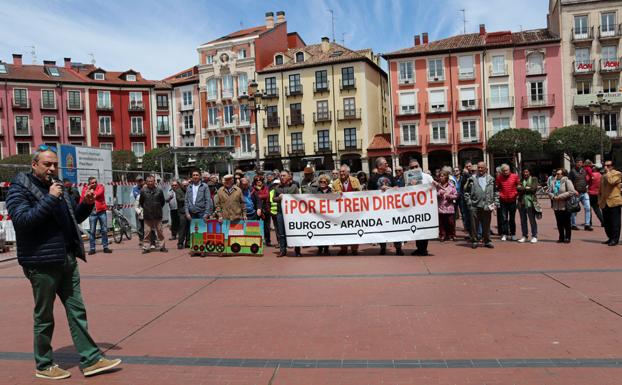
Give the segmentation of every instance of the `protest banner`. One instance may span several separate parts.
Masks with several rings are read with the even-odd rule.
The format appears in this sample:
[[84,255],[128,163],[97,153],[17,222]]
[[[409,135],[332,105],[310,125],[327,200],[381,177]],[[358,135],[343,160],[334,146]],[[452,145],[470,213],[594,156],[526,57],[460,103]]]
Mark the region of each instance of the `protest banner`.
[[386,191],[374,191],[354,192],[343,194],[326,194],[318,195],[306,194],[284,195],[282,203],[288,246],[320,246],[407,241],[422,239],[433,239],[438,237],[438,206],[436,192],[432,185],[419,185],[400,188],[393,188]]
[[245,255],[263,256],[263,221],[243,221],[245,220],[235,221],[223,220],[222,222],[215,220],[192,219],[190,227],[191,232],[190,239],[190,253],[193,254],[222,256]]

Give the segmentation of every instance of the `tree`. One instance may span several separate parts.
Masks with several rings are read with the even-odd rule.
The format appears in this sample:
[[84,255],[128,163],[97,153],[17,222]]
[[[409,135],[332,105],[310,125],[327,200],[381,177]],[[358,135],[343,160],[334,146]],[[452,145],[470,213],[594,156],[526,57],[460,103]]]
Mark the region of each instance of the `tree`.
[[135,154],[131,151],[127,150],[120,150],[118,151],[112,151],[112,166],[113,170],[127,171],[132,170],[137,170],[137,158]]
[[529,129],[514,129],[510,128],[499,132],[490,137],[487,143],[487,151],[493,153],[499,153],[508,156],[512,156],[514,164],[518,167],[518,154],[533,152],[541,152],[543,147],[541,134],[539,132]]
[[604,131],[595,126],[587,125],[572,125],[559,128],[553,131],[549,137],[546,147],[547,152],[558,154],[565,154],[573,164],[575,158],[579,156],[585,157],[601,153],[601,142],[602,144],[604,153],[610,152],[611,148],[611,141]]
[[162,164],[164,172],[174,172],[174,157],[169,148],[155,148],[143,154],[142,161],[142,169],[145,171],[153,171],[160,172],[161,169],[160,164],[160,159],[162,160]]
[[17,154],[19,155],[14,155],[0,160],[0,164],[25,165],[30,165],[31,163],[32,156],[28,154]]
[[10,182],[15,176],[19,172],[30,172],[31,168],[31,155],[27,154],[21,154],[19,155],[14,155],[0,160],[0,182]]

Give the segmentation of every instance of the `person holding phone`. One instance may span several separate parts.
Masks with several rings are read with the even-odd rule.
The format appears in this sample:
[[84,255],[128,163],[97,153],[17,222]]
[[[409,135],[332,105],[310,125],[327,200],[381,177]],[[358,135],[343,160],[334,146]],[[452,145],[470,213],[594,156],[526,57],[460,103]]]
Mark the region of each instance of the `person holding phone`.
[[89,241],[90,249],[88,254],[92,255],[96,253],[96,232],[98,221],[100,225],[100,233],[102,245],[104,253],[112,253],[112,250],[108,246],[107,211],[107,205],[105,199],[105,188],[103,184],[98,184],[96,177],[89,177],[87,186],[84,186],[81,196],[81,202],[89,191],[91,191],[95,194],[95,207],[89,218]]

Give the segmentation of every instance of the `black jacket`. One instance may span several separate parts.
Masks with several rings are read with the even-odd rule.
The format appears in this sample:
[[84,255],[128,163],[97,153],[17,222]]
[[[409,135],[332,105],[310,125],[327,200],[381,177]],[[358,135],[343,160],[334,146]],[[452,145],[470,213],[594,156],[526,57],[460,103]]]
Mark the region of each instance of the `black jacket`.
[[139,203],[143,210],[143,220],[161,220],[163,216],[163,211],[162,209],[165,203],[165,200],[163,192],[160,188],[156,187],[154,189],[150,189],[145,186],[141,191],[139,198]]

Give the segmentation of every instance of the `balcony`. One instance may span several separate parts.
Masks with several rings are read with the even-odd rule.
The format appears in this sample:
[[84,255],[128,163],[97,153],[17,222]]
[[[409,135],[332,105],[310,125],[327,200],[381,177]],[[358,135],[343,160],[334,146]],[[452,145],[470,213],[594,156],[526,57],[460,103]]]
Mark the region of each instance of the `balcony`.
[[245,116],[247,117],[238,118],[237,125],[241,127],[249,127],[251,124],[250,118],[249,116]]
[[207,130],[217,130],[222,128],[220,118],[217,118],[215,122],[209,122],[209,120],[208,119]]
[[142,129],[138,130],[131,130],[129,136],[133,138],[142,138],[146,136],[145,131]]
[[471,100],[466,100],[456,101],[456,108],[458,112],[466,112],[479,111],[481,107],[481,100],[479,99],[469,99]]
[[589,60],[585,61],[577,61],[573,62],[573,75],[575,76],[588,75],[593,75],[595,71],[595,64],[594,60]]
[[479,135],[479,134],[474,137],[463,137],[462,132],[460,134],[460,144],[478,144],[482,143],[482,141]]
[[545,69],[544,64],[540,65],[527,65],[526,70],[526,75],[527,77],[536,76],[544,76],[547,74]]
[[342,80],[341,79],[339,83],[340,89],[341,91],[348,90],[356,90],[356,82],[354,78],[351,79]]
[[427,77],[428,83],[444,82],[445,80],[445,75],[444,73],[439,75],[434,76],[429,73],[428,73]]
[[75,127],[68,126],[70,127],[67,127],[68,136],[71,137],[83,137],[84,135],[84,131],[82,126],[77,127],[73,126]]
[[278,116],[273,116],[265,119],[264,120],[264,127],[267,128],[280,128],[280,120]]
[[294,145],[289,145],[288,143],[287,148],[287,152],[289,156],[305,156],[305,151],[304,144]]
[[621,68],[620,64],[622,59],[612,60],[605,59],[601,59],[600,61],[599,70],[601,74],[606,73],[616,73],[620,72]]
[[42,130],[42,136],[45,137],[58,137],[59,135],[58,131],[55,125],[52,127],[43,127]]
[[593,31],[593,27],[586,27],[577,30],[573,28],[571,31],[571,40],[573,44],[578,45],[590,45],[594,37]]
[[188,128],[183,128],[181,135],[183,137],[187,137],[194,136],[195,134],[195,128],[193,127],[186,127]]
[[475,73],[474,68],[472,71],[464,72],[460,72],[459,70],[458,79],[461,80],[474,80],[475,78]]
[[31,108],[30,98],[23,99],[25,98],[21,98],[17,99],[13,99],[12,101],[12,105],[13,109],[17,109],[28,110]]
[[128,107],[128,111],[131,112],[144,112],[145,109],[142,101],[130,101],[130,103]]
[[101,139],[112,139],[114,138],[112,130],[106,131],[108,130],[100,130],[102,129],[98,130],[98,137]]
[[342,141],[338,141],[338,147],[339,151],[361,151],[362,149],[362,140],[358,140]]
[[314,93],[320,93],[329,92],[329,89],[330,81],[327,80],[326,82],[317,83],[315,82],[313,83],[313,87]]
[[514,97],[509,97],[505,98],[487,98],[487,109],[509,109],[514,108]]
[[209,92],[208,90],[207,97],[207,101],[216,101],[218,98],[217,92]]
[[299,113],[297,114],[293,114],[292,116],[288,116],[287,119],[287,125],[290,126],[297,126],[304,125],[304,114]]
[[426,135],[426,142],[428,146],[444,146],[451,145],[452,143],[452,138],[447,131],[444,132],[435,136],[433,135]]
[[313,119],[315,123],[331,122],[332,120],[332,111],[326,111],[328,112],[323,112],[313,113]]
[[550,131],[549,127],[543,127],[539,128],[531,128],[532,130],[537,132],[540,133],[541,137],[544,138],[548,138]]
[[168,111],[169,109],[169,105],[167,104],[157,104],[157,111]]
[[224,99],[232,99],[233,97],[234,92],[233,89],[223,89],[222,92],[221,98]]
[[18,137],[28,137],[32,135],[32,132],[30,126],[23,127],[25,126],[22,125],[15,125],[14,128],[15,136]]
[[420,147],[422,144],[421,135],[419,135],[415,138],[404,138],[402,134],[399,138],[399,142],[398,146],[401,147]]
[[622,138],[622,130],[620,129],[616,129],[612,130],[606,131],[606,135],[611,138],[613,139],[617,139]]
[[317,154],[331,154],[332,152],[332,141],[325,141],[323,142],[314,142],[314,152]]
[[236,128],[237,124],[237,118],[234,116],[233,116],[229,119],[225,119],[223,120],[222,129],[228,129],[230,130]]
[[507,64],[503,66],[501,67],[503,68],[496,68],[492,65],[489,66],[489,77],[504,77],[509,76],[508,66]]
[[415,105],[399,105],[395,106],[395,116],[400,117],[410,116],[414,116],[420,114],[420,104],[418,103]]
[[279,90],[277,87],[274,87],[266,89],[262,96],[265,99],[272,99],[279,98]]
[[113,106],[112,103],[97,103],[96,108],[97,111],[111,111],[113,110]]
[[280,145],[274,145],[265,147],[264,146],[264,150],[265,156],[270,157],[277,157],[281,156],[281,149]]
[[244,151],[240,148],[236,148],[234,152],[232,152],[232,156],[236,159],[246,159],[255,158],[256,154],[252,151]]
[[617,26],[609,26],[603,27],[602,25],[598,27],[599,35],[598,37],[601,42],[604,41],[619,40],[622,35],[622,24],[618,24]]
[[40,100],[40,109],[43,110],[58,110],[58,107],[55,101],[56,100],[48,101]]
[[361,118],[361,112],[362,112],[360,108],[356,109],[354,109],[338,110],[338,120],[342,121],[346,120],[360,120]]
[[194,109],[194,106],[192,101],[189,103],[178,103],[178,110],[181,111],[189,111]]
[[80,111],[84,110],[83,104],[81,100],[77,101],[79,102],[75,102],[69,101],[67,105],[67,110],[72,111]]
[[303,95],[303,86],[302,84],[298,84],[293,86],[287,87],[285,87],[285,90],[286,96],[291,97]]
[[426,103],[426,110],[428,114],[441,114],[450,113],[451,111],[451,106],[446,103],[442,104],[434,104],[434,105]]
[[522,109],[539,108],[551,108],[555,106],[555,94],[542,94],[538,95],[524,96],[522,98]]

